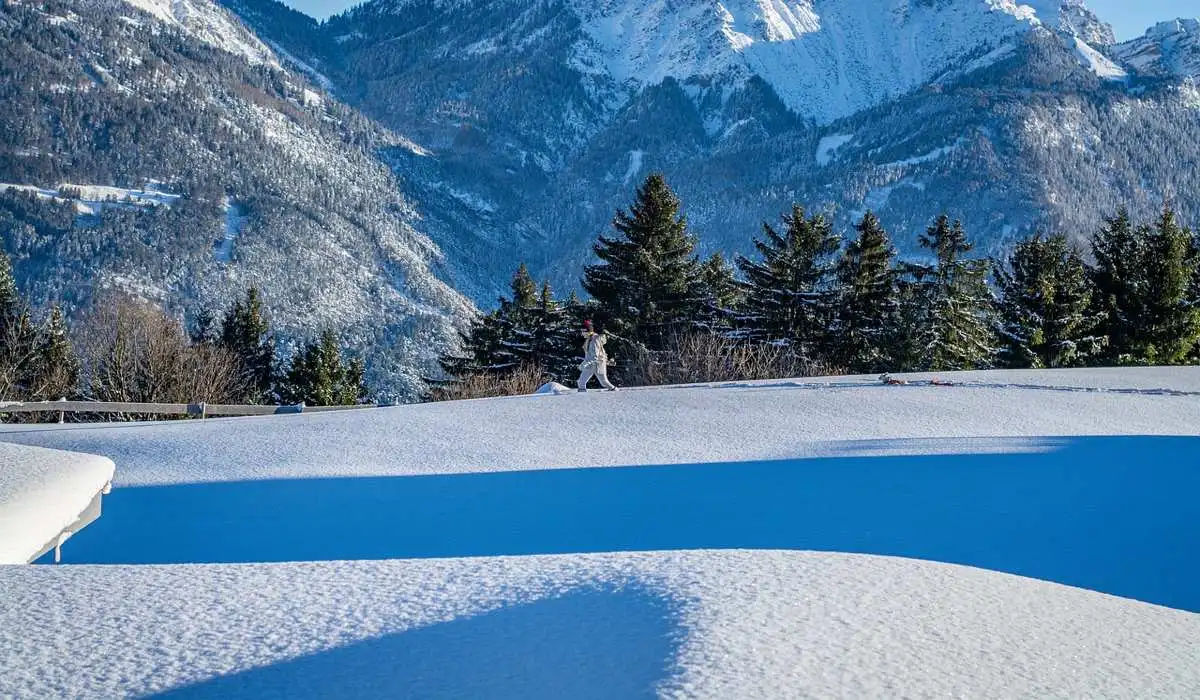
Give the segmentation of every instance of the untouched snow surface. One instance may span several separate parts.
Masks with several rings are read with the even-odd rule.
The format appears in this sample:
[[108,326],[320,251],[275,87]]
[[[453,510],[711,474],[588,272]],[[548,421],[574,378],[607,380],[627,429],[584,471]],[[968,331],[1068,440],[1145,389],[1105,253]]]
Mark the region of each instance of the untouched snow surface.
[[1200,616],[1014,576],[929,562],[831,553],[726,551],[402,561],[148,567],[25,567],[0,569],[0,663],[0,696],[109,698],[168,691],[166,698],[519,698],[1058,697],[1150,698],[1194,697],[1200,689],[1200,667],[1193,653],[1200,641]]
[[117,481],[101,518],[70,541],[63,566],[0,567],[0,667],[0,697],[110,697],[163,692],[179,697],[878,697],[883,696],[1194,697],[1200,694],[1199,529],[1200,368],[943,374],[954,386],[919,384],[933,375],[908,375],[909,386],[881,386],[875,378],[851,377],[518,397],[345,413],[115,426],[3,426],[0,440],[89,450],[117,461]]
[[24,564],[80,517],[96,496],[102,492],[113,478],[114,464],[104,457],[0,443],[0,564]]

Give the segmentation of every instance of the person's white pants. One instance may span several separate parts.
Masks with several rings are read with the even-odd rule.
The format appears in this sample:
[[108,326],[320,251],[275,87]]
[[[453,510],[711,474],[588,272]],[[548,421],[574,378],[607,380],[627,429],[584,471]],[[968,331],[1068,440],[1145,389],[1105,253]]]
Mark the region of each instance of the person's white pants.
[[597,378],[602,387],[606,389],[612,389],[616,387],[607,379],[607,367],[603,364],[585,366],[582,370],[577,386],[581,390],[585,389],[593,376]]

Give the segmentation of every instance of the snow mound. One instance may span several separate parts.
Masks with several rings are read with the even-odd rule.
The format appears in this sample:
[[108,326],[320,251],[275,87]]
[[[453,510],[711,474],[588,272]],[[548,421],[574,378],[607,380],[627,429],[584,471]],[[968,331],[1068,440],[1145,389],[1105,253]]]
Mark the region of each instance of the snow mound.
[[43,551],[78,520],[112,480],[114,473],[114,462],[102,457],[0,443],[0,564],[25,564]]
[[138,697],[174,689],[171,697],[200,698],[436,697],[752,697],[1194,697],[1200,688],[1200,616],[1029,579],[948,565],[871,556],[781,551],[684,552],[175,567],[0,567],[0,587],[14,604],[0,607],[0,695],[8,697]]
[[574,391],[568,387],[557,382],[550,382],[540,387],[535,393],[537,395],[559,395],[572,393]]

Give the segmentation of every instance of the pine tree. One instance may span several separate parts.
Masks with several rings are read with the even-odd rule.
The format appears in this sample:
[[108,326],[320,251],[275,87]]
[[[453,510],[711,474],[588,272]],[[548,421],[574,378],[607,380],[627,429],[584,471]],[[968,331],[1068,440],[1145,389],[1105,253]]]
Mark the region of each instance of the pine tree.
[[1172,365],[1186,363],[1200,340],[1200,309],[1193,302],[1191,295],[1196,278],[1200,273],[1199,263],[1192,248],[1193,241],[1191,232],[1180,226],[1171,207],[1167,205],[1147,237],[1148,256],[1145,303],[1143,307],[1146,313],[1140,325],[1145,337],[1139,342],[1144,348],[1142,355],[1149,364]]
[[694,253],[696,241],[688,231],[685,218],[680,215],[680,202],[661,174],[651,174],[638,190],[635,201],[628,211],[618,211],[612,224],[619,237],[601,236],[594,250],[601,263],[586,267],[583,285],[595,302],[598,320],[613,332],[627,337],[652,351],[664,349],[673,336],[689,330],[703,303],[699,263]]
[[280,389],[281,396],[287,403],[317,406],[352,405],[364,400],[368,394],[364,381],[365,366],[359,358],[344,363],[334,332],[326,330],[317,342],[309,343],[293,360]]
[[1131,364],[1139,361],[1144,350],[1138,339],[1144,335],[1141,327],[1146,314],[1145,295],[1149,273],[1149,231],[1144,227],[1135,227],[1127,210],[1122,208],[1115,217],[1107,218],[1103,227],[1092,237],[1092,248],[1095,265],[1092,272],[1097,310],[1104,316],[1099,333],[1108,338],[1108,350],[1105,356],[1107,362],[1115,364]]
[[1083,260],[1062,234],[1046,238],[1036,236],[1018,244],[1008,261],[1007,268],[998,266],[995,275],[1000,294],[998,310],[1000,325],[1000,363],[1009,368],[1047,368],[1080,366],[1100,351],[1106,343],[1096,332],[1103,318],[1093,310],[1093,287]]
[[838,291],[834,326],[833,361],[853,373],[875,373],[895,368],[893,353],[900,305],[900,293],[894,262],[896,252],[878,218],[869,210],[856,226],[857,236],[845,249],[837,265]]
[[250,401],[270,401],[274,375],[275,353],[275,343],[268,323],[264,316],[258,290],[252,287],[247,289],[244,299],[236,301],[226,312],[221,328],[220,345],[234,354],[241,366],[250,394]]
[[786,228],[782,235],[767,223],[763,223],[764,239],[754,241],[762,261],[754,261],[740,255],[736,263],[745,277],[744,313],[738,318],[742,336],[749,340],[786,343],[798,354],[807,358],[817,357],[826,349],[832,316],[835,269],[832,258],[839,245],[839,239],[833,232],[830,222],[820,213],[809,218],[802,207],[794,205],[791,212],[782,217]]
[[994,326],[994,300],[987,285],[988,265],[986,260],[961,258],[972,249],[960,221],[951,224],[947,215],[941,215],[920,239],[921,245],[936,254],[937,264],[921,277],[926,286],[924,302],[928,303],[921,345],[922,369],[945,371],[978,369],[991,366],[996,353]]
[[39,332],[35,356],[32,362],[29,398],[35,400],[54,400],[75,395],[78,385],[80,373],[80,363],[74,349],[65,319],[60,307],[54,305],[44,325]]

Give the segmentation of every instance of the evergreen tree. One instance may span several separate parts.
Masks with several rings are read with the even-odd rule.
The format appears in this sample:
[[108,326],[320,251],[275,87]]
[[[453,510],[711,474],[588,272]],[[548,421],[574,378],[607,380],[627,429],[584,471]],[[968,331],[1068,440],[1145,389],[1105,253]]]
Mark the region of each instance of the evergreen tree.
[[826,348],[832,315],[835,269],[832,258],[839,245],[839,239],[833,232],[830,222],[820,213],[809,218],[802,207],[794,205],[790,213],[782,216],[786,231],[781,234],[769,224],[763,223],[764,239],[754,241],[762,261],[754,261],[740,255],[736,263],[745,277],[744,312],[739,320],[743,336],[752,341],[783,342],[804,358],[818,357]]
[[722,333],[730,330],[737,308],[741,305],[743,296],[742,291],[736,280],[733,267],[719,251],[702,263],[700,270],[700,276],[703,292],[703,303],[697,325],[710,332]]
[[1200,308],[1195,305],[1191,295],[1197,277],[1200,273],[1199,262],[1192,248],[1193,240],[1191,232],[1179,225],[1174,211],[1167,205],[1147,237],[1148,270],[1144,308],[1146,314],[1140,325],[1144,335],[1139,344],[1144,347],[1142,354],[1145,361],[1151,364],[1172,365],[1186,363],[1200,340]]
[[1005,267],[997,266],[995,275],[1000,294],[998,313],[1000,325],[1000,363],[1011,368],[1046,368],[1080,366],[1104,347],[1104,339],[1095,334],[1102,318],[1093,309],[1093,288],[1083,260],[1062,234],[1046,238],[1036,236],[1017,245]]
[[555,300],[549,284],[544,282],[539,301],[538,316],[533,347],[535,362],[547,375],[561,382],[571,379],[578,371],[579,357],[577,324],[569,299],[567,303],[561,303]]
[[253,287],[247,289],[244,299],[234,302],[225,314],[221,330],[220,345],[233,353],[240,363],[250,394],[250,401],[270,401],[274,376],[275,344],[268,323],[264,316],[258,290]]
[[945,371],[978,369],[991,366],[996,353],[994,326],[994,300],[987,285],[988,265],[986,260],[961,258],[972,249],[960,221],[951,224],[947,215],[941,215],[920,239],[921,246],[935,253],[937,264],[921,277],[926,289],[923,296],[928,306],[925,316],[925,327],[922,334],[921,368],[935,371]]
[[661,174],[651,174],[638,190],[635,201],[628,211],[618,211],[612,224],[619,236],[613,237],[601,236],[594,250],[601,263],[586,267],[583,285],[595,302],[598,320],[609,329],[642,345],[651,351],[663,349],[674,335],[690,329],[703,303],[699,263],[694,254],[696,243],[680,213],[680,202]]
[[191,342],[195,345],[217,345],[221,340],[221,334],[214,314],[209,306],[204,305],[197,312],[192,324],[189,334]]
[[1115,217],[1107,218],[1104,225],[1092,239],[1092,248],[1095,265],[1092,272],[1097,310],[1102,314],[1101,335],[1108,337],[1108,350],[1104,358],[1112,364],[1130,364],[1138,361],[1143,349],[1138,340],[1142,334],[1141,325],[1146,313],[1144,291],[1147,285],[1149,249],[1148,241],[1149,233],[1144,227],[1135,227],[1127,210],[1122,208]]
[[900,301],[897,273],[893,265],[896,252],[878,218],[869,210],[855,227],[858,236],[845,249],[837,265],[838,299],[834,326],[834,362],[853,373],[870,373],[886,371],[895,367],[893,355]]
[[364,383],[364,366],[362,361],[356,358],[344,363],[334,332],[326,330],[318,341],[309,343],[293,360],[280,389],[280,393],[285,402],[292,404],[301,404],[316,406],[353,405],[367,398],[368,391]]
[[53,400],[70,397],[76,394],[80,373],[80,363],[73,346],[65,319],[60,307],[54,305],[43,327],[38,334],[37,349],[32,364],[29,399],[38,400]]

